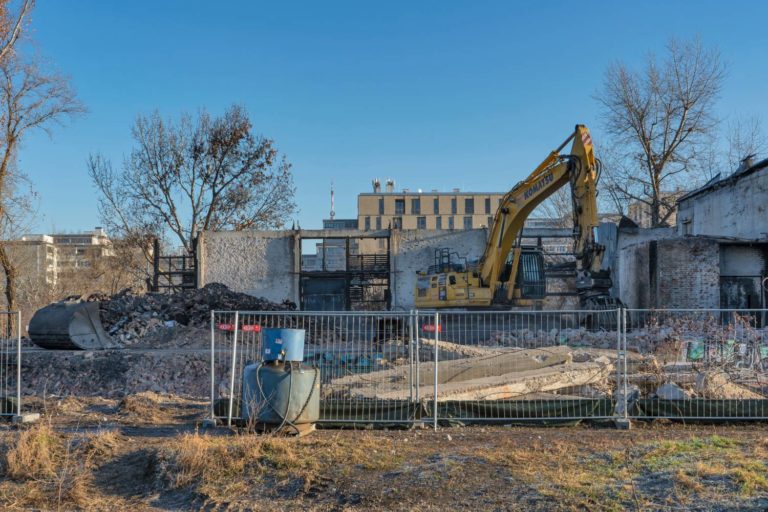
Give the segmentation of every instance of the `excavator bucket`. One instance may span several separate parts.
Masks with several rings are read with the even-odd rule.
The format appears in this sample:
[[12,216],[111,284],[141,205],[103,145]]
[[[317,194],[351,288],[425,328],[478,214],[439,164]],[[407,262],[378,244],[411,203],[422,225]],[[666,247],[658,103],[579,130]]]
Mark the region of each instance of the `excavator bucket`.
[[75,300],[64,300],[45,307],[37,311],[30,320],[28,331],[31,340],[37,345],[45,349],[64,350],[97,350],[117,347],[117,345],[104,330],[100,318],[98,303]]

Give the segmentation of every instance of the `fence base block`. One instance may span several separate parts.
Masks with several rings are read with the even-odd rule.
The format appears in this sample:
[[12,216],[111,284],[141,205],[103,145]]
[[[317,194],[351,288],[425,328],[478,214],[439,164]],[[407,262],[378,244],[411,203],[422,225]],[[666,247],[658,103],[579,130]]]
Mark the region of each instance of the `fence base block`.
[[202,429],[214,429],[216,428],[218,424],[215,418],[207,418],[202,421],[200,425],[201,430]]
[[612,421],[614,421],[614,425],[616,429],[621,430],[630,430],[631,428],[631,422],[629,419],[621,418],[616,418]]
[[23,413],[19,415],[14,415],[12,418],[12,423],[17,424],[21,424],[32,423],[37,422],[40,418],[40,413]]

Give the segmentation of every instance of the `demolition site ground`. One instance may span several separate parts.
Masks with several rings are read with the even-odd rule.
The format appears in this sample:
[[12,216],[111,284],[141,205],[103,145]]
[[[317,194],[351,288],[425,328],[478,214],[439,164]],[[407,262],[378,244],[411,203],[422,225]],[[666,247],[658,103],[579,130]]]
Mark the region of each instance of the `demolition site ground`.
[[633,430],[621,431],[585,424],[575,427],[474,427],[402,430],[320,430],[301,439],[253,435],[221,428],[206,432],[196,427],[206,415],[207,403],[147,391],[120,399],[55,397],[28,404],[44,413],[39,424],[0,428],[0,508],[56,510],[447,510],[765,510],[768,505],[768,435],[762,424],[694,425],[637,422]]

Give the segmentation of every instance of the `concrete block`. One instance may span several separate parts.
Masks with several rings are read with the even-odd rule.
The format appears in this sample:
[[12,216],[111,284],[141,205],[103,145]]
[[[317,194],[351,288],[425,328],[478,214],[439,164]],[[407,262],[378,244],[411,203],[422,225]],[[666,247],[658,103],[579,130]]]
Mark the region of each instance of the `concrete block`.
[[21,424],[32,423],[37,422],[40,418],[40,413],[23,413],[19,415],[14,415],[12,418],[12,423],[17,424]]

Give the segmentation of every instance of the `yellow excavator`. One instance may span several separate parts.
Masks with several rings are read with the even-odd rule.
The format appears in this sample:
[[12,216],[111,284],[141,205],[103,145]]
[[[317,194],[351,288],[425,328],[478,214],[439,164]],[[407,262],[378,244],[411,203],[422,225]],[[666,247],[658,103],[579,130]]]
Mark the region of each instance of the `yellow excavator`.
[[[484,253],[479,262],[469,263],[447,247],[436,250],[434,264],[417,276],[415,304],[417,308],[485,308],[493,306],[514,307],[536,307],[541,305],[546,292],[543,257],[539,249],[522,246],[521,237],[525,221],[534,209],[561,187],[570,184],[573,209],[574,250],[576,263],[576,288],[583,308],[600,310],[615,307],[619,302],[608,294],[611,284],[609,271],[600,269],[605,247],[598,243],[596,234],[599,223],[596,201],[600,164],[596,158],[589,130],[583,125],[576,125],[574,132],[559,146],[523,181],[514,186],[503,198],[495,214]],[[561,150],[572,141],[570,154],[560,154]]]

